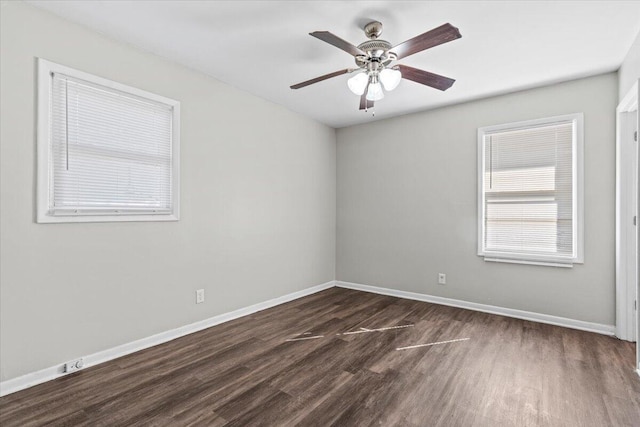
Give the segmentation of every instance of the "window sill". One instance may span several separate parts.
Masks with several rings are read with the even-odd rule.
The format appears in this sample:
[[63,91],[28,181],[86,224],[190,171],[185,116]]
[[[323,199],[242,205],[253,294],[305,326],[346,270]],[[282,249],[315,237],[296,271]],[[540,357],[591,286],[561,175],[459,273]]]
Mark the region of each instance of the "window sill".
[[510,258],[501,258],[483,255],[479,255],[483,257],[485,262],[495,262],[508,263],[519,264],[532,265],[554,267],[569,268],[573,268],[575,261],[563,262],[554,261],[536,260],[530,260]]
[[155,215],[149,214],[127,215],[84,215],[62,216],[38,215],[37,223],[78,223],[101,222],[148,222],[179,221],[179,215],[175,214],[169,214]]

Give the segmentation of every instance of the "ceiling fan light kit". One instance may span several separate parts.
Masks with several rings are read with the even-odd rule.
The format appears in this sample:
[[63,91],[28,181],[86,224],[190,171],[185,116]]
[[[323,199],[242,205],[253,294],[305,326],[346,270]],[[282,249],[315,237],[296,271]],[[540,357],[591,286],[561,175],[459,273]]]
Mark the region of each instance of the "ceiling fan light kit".
[[364,28],[365,35],[370,39],[356,46],[326,31],[317,31],[309,34],[343,50],[352,55],[358,68],[352,69],[345,69],[328,74],[291,86],[292,89],[298,89],[339,75],[356,72],[347,82],[348,88],[355,94],[361,97],[360,104],[360,109],[365,110],[374,106],[374,102],[384,98],[384,90],[391,91],[398,86],[402,78],[435,88],[443,91],[451,87],[455,80],[422,70],[399,64],[391,66],[392,62],[416,53],[462,37],[459,30],[448,23],[394,46],[389,41],[378,39],[382,32],[382,23],[375,21],[367,24]]
[[384,93],[381,85],[378,80],[377,76],[371,76],[369,85],[366,96],[366,99],[370,101],[376,101],[380,100],[384,98]]
[[350,90],[356,95],[361,96],[364,92],[367,87],[368,81],[369,83],[369,78],[368,74],[364,73],[357,73],[356,75],[347,80],[347,84]]
[[380,72],[379,77],[382,84],[385,90],[390,91],[394,90],[399,84],[401,80],[402,76],[401,72],[397,69],[393,68],[386,68]]

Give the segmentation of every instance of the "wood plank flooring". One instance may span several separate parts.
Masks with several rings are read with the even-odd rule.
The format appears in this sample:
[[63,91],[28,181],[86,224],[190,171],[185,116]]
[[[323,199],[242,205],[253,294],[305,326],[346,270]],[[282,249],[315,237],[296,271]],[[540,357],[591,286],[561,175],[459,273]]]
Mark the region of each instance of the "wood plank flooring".
[[[188,425],[219,426],[630,426],[640,426],[640,380],[633,370],[635,345],[606,336],[455,308],[337,288],[331,289],[248,316],[0,398],[0,426],[184,426]],[[466,340],[401,350],[396,348],[460,339]]]

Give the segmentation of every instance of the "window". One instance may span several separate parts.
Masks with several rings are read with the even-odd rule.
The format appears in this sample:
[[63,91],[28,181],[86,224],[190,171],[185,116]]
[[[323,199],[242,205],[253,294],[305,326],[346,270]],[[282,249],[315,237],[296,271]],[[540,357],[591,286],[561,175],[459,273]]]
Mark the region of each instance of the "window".
[[42,223],[59,222],[125,221],[152,221],[175,220],[179,219],[179,102],[40,59],[38,63],[38,182],[37,221]]
[[583,120],[582,113],[544,119],[480,128],[478,132],[478,210],[479,220],[478,255],[483,256],[486,261],[497,261],[565,266],[583,262],[582,218],[583,214],[582,176]]

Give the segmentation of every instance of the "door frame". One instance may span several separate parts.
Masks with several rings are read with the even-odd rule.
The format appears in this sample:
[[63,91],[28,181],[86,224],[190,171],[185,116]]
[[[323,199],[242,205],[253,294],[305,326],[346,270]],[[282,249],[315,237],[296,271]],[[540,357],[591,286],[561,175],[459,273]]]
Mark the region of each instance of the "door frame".
[[[636,155],[630,155],[638,149],[633,147],[633,128],[638,129],[638,112],[639,86],[637,81],[620,103],[616,110],[616,336],[621,339],[632,341],[637,341],[637,334],[640,327],[635,306],[636,297],[638,290],[637,226],[633,224],[633,216],[638,214],[638,206],[632,206],[633,198],[632,192],[634,188],[638,189],[638,159]],[[640,351],[637,358],[640,362]],[[636,367],[640,370],[640,364]]]

